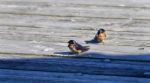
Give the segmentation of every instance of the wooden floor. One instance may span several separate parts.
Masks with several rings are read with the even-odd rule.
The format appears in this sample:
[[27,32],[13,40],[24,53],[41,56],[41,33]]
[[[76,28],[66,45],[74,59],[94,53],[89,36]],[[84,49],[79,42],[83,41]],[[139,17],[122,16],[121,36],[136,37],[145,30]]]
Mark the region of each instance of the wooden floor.
[[[150,33],[150,1],[146,0],[0,0],[0,83],[71,83],[69,82],[76,83],[150,83]],[[90,46],[90,50],[87,52],[80,55],[82,56],[76,56],[72,55],[67,47],[67,42],[72,39],[77,41],[81,44]],[[84,41],[90,41],[95,35],[98,29],[103,28],[106,30],[107,38],[104,44],[87,43]]]

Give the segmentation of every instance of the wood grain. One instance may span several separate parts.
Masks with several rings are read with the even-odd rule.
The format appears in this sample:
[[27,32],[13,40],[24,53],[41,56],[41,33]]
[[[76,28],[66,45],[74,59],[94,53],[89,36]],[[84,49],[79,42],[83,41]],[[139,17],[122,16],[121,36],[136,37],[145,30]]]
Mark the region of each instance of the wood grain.
[[[150,23],[149,25],[150,19],[150,1],[146,0],[82,0],[0,0],[0,82],[5,83],[10,83],[11,80],[14,83],[30,83],[34,82],[39,83],[47,83],[51,82],[56,83],[71,83],[69,82],[78,83],[149,83],[149,78],[150,66],[149,68],[150,58],[149,54],[150,52]],[[88,52],[81,54],[83,56],[76,57],[72,55],[67,47],[67,42],[72,39],[75,40],[83,45],[87,45],[90,46],[90,50]],[[106,30],[107,37],[105,43],[106,44],[96,44],[92,43],[86,44],[85,40],[86,41],[93,39],[98,29],[103,28]]]

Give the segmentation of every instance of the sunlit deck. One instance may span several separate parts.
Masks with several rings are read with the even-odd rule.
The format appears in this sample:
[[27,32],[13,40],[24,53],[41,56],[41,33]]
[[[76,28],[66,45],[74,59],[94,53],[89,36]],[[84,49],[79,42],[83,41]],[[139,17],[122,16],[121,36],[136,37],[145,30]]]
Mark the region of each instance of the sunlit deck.
[[[146,0],[0,0],[0,83],[71,83],[69,82],[76,83],[150,83],[150,33],[150,1]],[[78,56],[71,55],[69,50],[67,47],[67,42],[71,39],[76,40],[81,44],[91,46],[89,51]],[[94,37],[96,33],[99,28],[104,28],[107,34],[107,38],[104,44],[98,44],[92,43],[86,44],[85,41],[89,41]]]

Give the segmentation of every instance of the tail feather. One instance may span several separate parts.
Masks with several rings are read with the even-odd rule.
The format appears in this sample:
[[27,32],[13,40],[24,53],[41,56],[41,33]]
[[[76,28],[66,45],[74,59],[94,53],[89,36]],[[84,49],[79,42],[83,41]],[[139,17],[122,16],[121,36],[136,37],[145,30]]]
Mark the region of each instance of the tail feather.
[[82,52],[88,51],[90,49],[89,46],[83,46],[82,48]]

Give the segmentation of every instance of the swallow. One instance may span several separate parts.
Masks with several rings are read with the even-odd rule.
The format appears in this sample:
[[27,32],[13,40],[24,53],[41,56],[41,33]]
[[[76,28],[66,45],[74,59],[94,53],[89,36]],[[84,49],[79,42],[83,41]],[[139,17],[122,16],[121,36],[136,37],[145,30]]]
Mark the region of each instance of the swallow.
[[74,40],[69,40],[68,43],[68,47],[71,51],[71,52],[79,54],[79,53],[84,52],[89,50],[89,46],[83,46],[79,44]]
[[96,36],[95,36],[94,40],[96,40],[96,42],[100,43],[104,43],[104,41],[106,38],[106,34],[104,29],[99,29],[97,32]]

